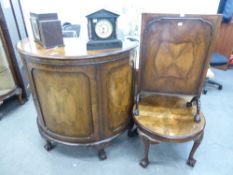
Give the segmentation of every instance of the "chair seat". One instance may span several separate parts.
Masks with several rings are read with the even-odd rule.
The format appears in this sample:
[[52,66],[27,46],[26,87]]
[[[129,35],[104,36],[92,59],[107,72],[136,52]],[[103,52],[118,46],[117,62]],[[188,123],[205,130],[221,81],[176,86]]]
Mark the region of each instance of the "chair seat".
[[186,107],[186,103],[190,101],[186,98],[181,98],[170,96],[151,96],[143,98],[139,105],[139,115],[134,117],[135,121],[139,127],[145,130],[151,134],[173,141],[169,139],[184,139],[190,138],[198,134],[204,129],[205,125],[205,120],[203,114],[201,114],[201,120],[198,124],[194,120],[194,116],[196,112],[196,107]]

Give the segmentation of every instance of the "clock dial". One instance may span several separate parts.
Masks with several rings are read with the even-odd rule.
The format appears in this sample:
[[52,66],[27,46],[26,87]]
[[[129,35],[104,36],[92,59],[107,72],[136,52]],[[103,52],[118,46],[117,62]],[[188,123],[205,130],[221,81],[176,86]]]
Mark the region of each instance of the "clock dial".
[[95,31],[96,35],[100,38],[105,39],[111,36],[111,35],[113,31],[113,27],[111,22],[105,19],[101,19],[103,20],[99,20],[96,24],[95,27]]

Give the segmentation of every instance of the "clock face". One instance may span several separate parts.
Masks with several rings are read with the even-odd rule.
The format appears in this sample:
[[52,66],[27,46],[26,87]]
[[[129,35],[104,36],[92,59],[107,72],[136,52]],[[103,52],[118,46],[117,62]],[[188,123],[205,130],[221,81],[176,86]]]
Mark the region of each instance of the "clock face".
[[105,39],[111,36],[111,35],[113,31],[113,27],[111,22],[105,19],[102,19],[98,21],[95,26],[95,31],[96,35],[100,38]]

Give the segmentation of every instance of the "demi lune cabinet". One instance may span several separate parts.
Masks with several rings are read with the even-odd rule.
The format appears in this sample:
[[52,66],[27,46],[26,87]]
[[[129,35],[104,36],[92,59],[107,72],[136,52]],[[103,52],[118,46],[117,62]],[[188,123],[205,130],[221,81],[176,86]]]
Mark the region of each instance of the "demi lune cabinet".
[[85,42],[75,38],[65,39],[65,46],[59,48],[45,49],[34,42],[27,39],[19,42],[17,47],[26,67],[35,105],[38,113],[37,121],[40,133],[44,137],[47,142],[45,146],[48,151],[53,147],[52,142],[57,142],[72,145],[96,146],[100,159],[106,159],[104,149],[111,140],[123,132],[128,128],[133,100],[133,72],[136,44],[129,42],[125,42],[123,48],[115,49],[87,51]]

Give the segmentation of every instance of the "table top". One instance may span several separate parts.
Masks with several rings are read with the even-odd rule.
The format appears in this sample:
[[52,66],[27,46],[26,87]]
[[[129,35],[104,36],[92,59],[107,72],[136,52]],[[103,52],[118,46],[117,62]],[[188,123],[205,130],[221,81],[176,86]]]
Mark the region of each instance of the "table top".
[[18,50],[21,54],[31,56],[38,57],[46,59],[78,59],[102,57],[104,56],[117,54],[131,50],[137,47],[137,42],[128,41],[124,41],[123,44],[122,48],[107,49],[101,50],[87,50],[86,48],[86,44],[87,42],[77,38],[64,38],[64,46],[62,47],[56,47],[48,49],[44,48],[43,46],[36,42],[35,42],[31,39],[26,38],[18,42],[17,47]]

